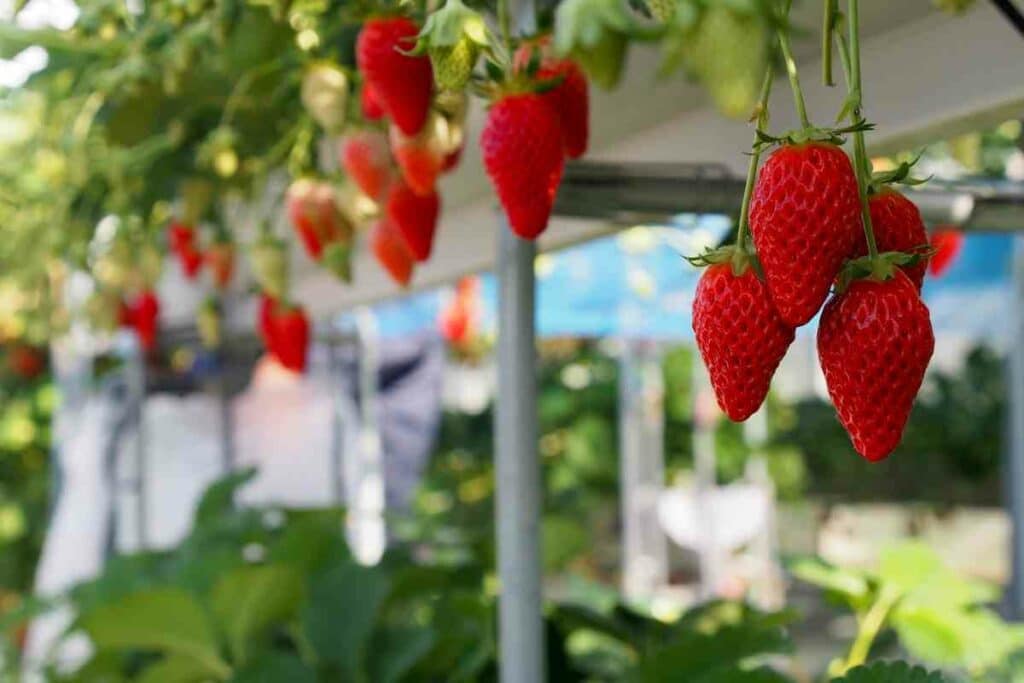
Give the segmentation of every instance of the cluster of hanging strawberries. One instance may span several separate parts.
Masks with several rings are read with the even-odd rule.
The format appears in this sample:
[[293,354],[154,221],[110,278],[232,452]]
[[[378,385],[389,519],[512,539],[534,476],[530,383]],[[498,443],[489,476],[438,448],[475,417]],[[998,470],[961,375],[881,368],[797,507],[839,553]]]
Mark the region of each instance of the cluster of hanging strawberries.
[[192,224],[183,221],[173,220],[168,227],[168,244],[187,280],[195,280],[199,275],[204,264],[207,266],[214,286],[219,290],[224,290],[229,286],[234,273],[234,246],[226,235],[219,235],[208,245],[204,247],[200,244],[198,232]]
[[[790,74],[804,129],[778,139],[763,133],[772,74],[766,76],[758,122],[758,132],[736,244],[705,254],[696,260],[709,266],[700,279],[693,307],[693,328],[722,411],[735,421],[745,420],[763,404],[773,375],[794,337],[795,329],[809,322],[822,309],[817,338],[819,359],[836,412],[859,454],[872,462],[883,459],[896,449],[934,349],[934,339],[929,312],[919,295],[930,253],[925,227],[917,207],[889,184],[907,179],[908,167],[872,177],[863,146],[863,131],[869,128],[860,115],[859,82],[851,82],[848,109],[854,124],[842,131],[824,131],[808,125],[794,66]],[[854,138],[854,161],[845,154],[835,133],[851,133]],[[780,144],[758,171],[758,157],[765,144]],[[851,36],[856,36],[856,6],[851,10]],[[851,40],[854,60],[859,60],[856,40]],[[789,47],[779,35],[784,53]]]

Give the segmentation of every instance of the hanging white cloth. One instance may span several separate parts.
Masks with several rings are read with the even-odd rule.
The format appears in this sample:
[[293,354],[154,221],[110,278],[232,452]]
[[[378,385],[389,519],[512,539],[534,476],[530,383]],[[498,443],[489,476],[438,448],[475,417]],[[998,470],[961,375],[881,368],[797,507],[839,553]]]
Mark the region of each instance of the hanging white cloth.
[[157,394],[146,399],[142,416],[145,465],[143,469],[145,498],[145,533],[140,535],[139,489],[130,484],[138,479],[138,436],[134,429],[126,433],[119,443],[116,471],[117,489],[117,529],[116,548],[121,552],[139,551],[142,538],[146,549],[167,549],[175,546],[189,533],[195,509],[205,489],[224,474],[221,432],[221,413],[219,399],[205,394],[193,394],[182,397],[169,394]]
[[256,366],[250,386],[234,400],[234,438],[235,464],[236,468],[257,467],[257,476],[239,492],[239,502],[252,505],[325,506],[337,504],[337,485],[333,475],[334,401],[328,382],[315,370],[301,376],[290,372],[265,357]]
[[[60,448],[56,453],[60,476],[58,495],[37,568],[35,593],[45,598],[58,596],[75,584],[92,578],[98,574],[103,564],[110,523],[109,515],[111,492],[104,476],[104,460],[108,456],[114,429],[123,409],[104,394],[92,395],[76,407],[64,406],[58,417],[55,431]],[[42,663],[73,617],[69,610],[61,608],[33,621],[29,630],[24,656],[26,671],[25,680],[33,680],[34,663]],[[80,661],[89,655],[89,644],[83,640],[68,642],[58,658],[66,662]]]

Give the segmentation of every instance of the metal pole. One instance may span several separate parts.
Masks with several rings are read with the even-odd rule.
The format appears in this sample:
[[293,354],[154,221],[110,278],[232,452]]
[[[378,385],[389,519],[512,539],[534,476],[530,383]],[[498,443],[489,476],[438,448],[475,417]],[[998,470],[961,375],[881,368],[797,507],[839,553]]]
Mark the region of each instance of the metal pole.
[[148,492],[147,471],[148,467],[147,446],[147,433],[145,421],[146,383],[146,363],[145,352],[136,339],[128,362],[128,395],[129,407],[136,422],[135,460],[136,468],[136,495],[137,551],[143,551],[147,548],[148,524]]
[[1024,310],[1024,238],[1017,236],[1015,242],[1013,269],[1013,303],[1011,307],[1012,323],[1009,351],[1009,380],[1007,410],[1009,444],[1007,448],[1006,477],[1008,510],[1012,524],[1012,580],[1007,601],[1011,618],[1020,618],[1024,613]]
[[534,243],[519,239],[503,223],[499,228],[496,270],[498,285],[498,332],[497,347],[498,387],[495,419],[497,557],[501,587],[499,602],[500,679],[503,683],[538,683],[545,680],[540,531],[541,498],[536,399]]

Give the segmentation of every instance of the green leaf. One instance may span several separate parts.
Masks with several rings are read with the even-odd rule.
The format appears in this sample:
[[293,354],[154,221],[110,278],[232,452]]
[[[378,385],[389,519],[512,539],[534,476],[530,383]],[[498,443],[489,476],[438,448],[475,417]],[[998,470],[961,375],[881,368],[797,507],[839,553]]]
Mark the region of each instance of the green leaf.
[[302,577],[296,571],[288,567],[270,565],[236,569],[220,579],[211,593],[211,606],[227,639],[229,649],[236,663],[243,664],[248,660],[248,645],[274,624],[283,622],[296,615],[303,593]]
[[219,654],[215,634],[205,612],[191,594],[180,589],[162,588],[133,594],[115,603],[98,607],[82,618],[81,625],[98,649],[155,650],[168,655],[178,655],[192,660],[203,667],[208,674],[222,680],[230,674],[231,669]]
[[379,609],[389,590],[389,582],[379,569],[362,567],[352,562],[333,569],[317,577],[311,583],[308,603],[302,614],[302,620],[310,643],[321,660],[337,665],[349,679],[357,679],[363,672],[367,647],[377,619]]
[[929,576],[943,568],[941,561],[937,554],[925,544],[920,542],[910,542],[883,550],[879,561],[878,577],[884,583],[898,589],[902,592],[908,592],[925,581]]
[[937,672],[931,672],[919,667],[913,667],[904,662],[877,662],[869,665],[864,665],[853,668],[843,677],[833,679],[833,683],[951,683],[943,675]]
[[892,622],[904,647],[915,657],[928,663],[942,665],[957,663],[962,660],[964,653],[964,644],[956,622],[956,615],[922,607],[897,610],[893,615]]
[[268,651],[255,658],[251,664],[239,672],[231,679],[230,683],[317,683],[316,673],[301,660],[293,654],[274,651]]
[[436,641],[435,633],[429,628],[408,627],[410,628],[392,628],[380,631],[374,635],[370,649],[371,655],[367,664],[370,679],[376,683],[397,683],[430,651]]
[[870,587],[867,579],[863,574],[856,571],[835,566],[815,557],[798,557],[787,563],[787,568],[796,578],[819,587],[839,594],[851,602],[858,602],[864,599],[868,594]]
[[196,511],[194,522],[195,526],[200,526],[205,522],[215,520],[230,512],[233,507],[235,493],[256,476],[256,468],[247,468],[231,474],[215,482],[205,491]]
[[338,509],[296,512],[289,513],[289,520],[282,536],[267,549],[267,562],[293,565],[303,572],[316,572],[326,567],[351,561],[351,555],[343,536],[343,524],[344,512]]
[[[755,656],[786,652],[792,647],[782,628],[769,628],[763,629],[741,624],[721,628],[712,634],[696,633],[685,633],[668,647],[656,651],[645,659],[637,669],[636,680],[646,683],[670,681],[727,681],[728,672],[741,672],[745,661]],[[747,679],[735,678],[740,681]]]
[[142,674],[135,679],[135,683],[200,683],[208,679],[208,672],[203,666],[191,658],[179,656],[168,656],[145,669]]

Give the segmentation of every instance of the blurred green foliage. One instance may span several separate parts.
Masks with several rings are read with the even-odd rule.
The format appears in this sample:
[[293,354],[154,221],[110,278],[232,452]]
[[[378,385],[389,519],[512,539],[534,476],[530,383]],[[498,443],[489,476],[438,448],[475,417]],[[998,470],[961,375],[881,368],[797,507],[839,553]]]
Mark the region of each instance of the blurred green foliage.
[[1024,648],[1024,626],[1006,623],[988,606],[998,599],[999,590],[994,586],[961,577],[945,566],[933,550],[916,541],[882,550],[877,569],[869,571],[834,566],[816,558],[797,558],[790,562],[789,569],[797,578],[822,588],[828,598],[850,609],[857,616],[858,632],[845,659],[834,660],[829,673],[840,675],[861,664],[872,654],[879,654],[880,635],[887,629],[894,630],[903,649],[918,661],[980,677],[1005,666],[1013,654]]
[[[267,683],[441,681],[496,681],[497,663],[494,584],[485,562],[470,553],[459,559],[438,559],[428,540],[393,546],[375,568],[355,563],[343,539],[343,511],[328,509],[312,510],[234,507],[232,493],[253,475],[248,470],[213,485],[198,507],[192,533],[175,549],[114,558],[97,579],[73,588],[67,596],[50,603],[37,603],[3,625],[10,628],[59,604],[68,604],[77,616],[66,635],[85,634],[96,648],[87,661],[70,671],[49,667],[46,680],[57,682],[141,682],[260,681]],[[791,645],[784,627],[794,615],[762,612],[738,603],[713,602],[694,609],[670,624],[613,601],[599,605],[549,604],[544,620],[548,679],[559,683],[628,681],[651,683],[675,680],[785,683],[791,679],[763,663],[766,655],[789,653]]]
[[9,367],[8,358],[12,351],[8,347],[2,354],[4,362],[0,370],[0,595],[0,614],[12,606],[11,599],[30,590],[49,517],[51,420],[57,401],[57,392],[47,372],[28,379],[20,376]]

